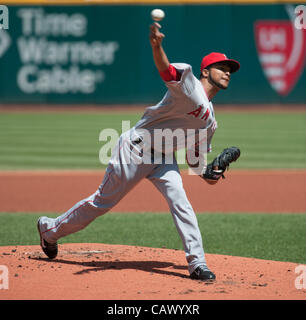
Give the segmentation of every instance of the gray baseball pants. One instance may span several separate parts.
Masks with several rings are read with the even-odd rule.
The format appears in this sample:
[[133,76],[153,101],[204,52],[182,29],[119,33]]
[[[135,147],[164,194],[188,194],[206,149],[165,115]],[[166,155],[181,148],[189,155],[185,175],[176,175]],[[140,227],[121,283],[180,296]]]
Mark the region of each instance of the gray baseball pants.
[[[79,202],[68,211],[54,219],[46,217],[41,218],[40,226],[44,239],[50,243],[54,243],[59,239],[84,228],[96,218],[106,213],[111,209],[139,182],[144,178],[149,179],[156,187],[166,199],[173,217],[175,225],[182,240],[189,271],[191,274],[200,264],[207,268],[205,258],[201,235],[196,216],[183,187],[182,180],[175,157],[173,163],[167,165],[163,160],[161,164],[149,163],[151,164],[137,163],[141,158],[137,152],[137,148],[131,148],[133,139],[130,131],[121,135],[113,152],[103,180],[97,191],[85,199]],[[133,151],[131,162],[131,150]]]

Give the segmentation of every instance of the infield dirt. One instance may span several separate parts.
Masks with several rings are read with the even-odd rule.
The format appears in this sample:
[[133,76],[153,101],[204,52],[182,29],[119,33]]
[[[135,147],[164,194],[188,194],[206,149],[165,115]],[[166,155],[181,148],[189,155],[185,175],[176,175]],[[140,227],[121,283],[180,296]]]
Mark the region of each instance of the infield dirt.
[[46,299],[65,300],[97,300],[183,300],[230,299],[249,300],[306,299],[306,290],[298,290],[295,286],[296,276],[295,269],[297,264],[256,259],[207,254],[206,257],[209,265],[217,276],[217,281],[213,283],[206,283],[189,279],[185,259],[184,252],[175,250],[89,243],[91,244],[65,244],[59,246],[60,252],[55,260],[47,260],[38,246],[1,247],[0,264],[8,266],[10,273],[9,289],[0,291],[0,299],[42,300]]
[[[297,288],[296,263],[271,261],[258,259],[206,254],[208,264],[217,276],[217,281],[209,284],[189,279],[184,252],[180,250],[86,243],[88,244],[59,244],[59,256],[54,260],[47,259],[41,251],[39,246],[13,246],[0,248],[0,264],[9,267],[9,289],[0,291],[0,299],[17,300],[81,299],[118,300],[207,300],[232,300],[236,299],[243,300],[306,300],[306,290]],[[187,194],[196,211],[227,212],[306,213],[305,189],[306,185],[306,171],[241,171],[228,171],[227,179],[213,187],[205,184],[200,178],[183,174],[183,180]],[[94,192],[103,178],[103,172],[91,171],[7,172],[0,172],[0,190],[1,198],[0,211],[15,212],[62,212],[83,198]],[[112,210],[117,212],[158,211],[168,211],[166,202],[149,181],[143,181]],[[212,201],[218,193],[224,196],[217,201]]]

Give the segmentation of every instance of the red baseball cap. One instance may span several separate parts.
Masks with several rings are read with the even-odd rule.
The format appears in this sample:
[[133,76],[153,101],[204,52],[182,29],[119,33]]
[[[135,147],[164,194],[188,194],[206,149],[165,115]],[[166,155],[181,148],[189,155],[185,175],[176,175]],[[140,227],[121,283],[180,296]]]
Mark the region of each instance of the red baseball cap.
[[230,59],[228,59],[226,55],[222,53],[214,52],[212,52],[204,57],[202,60],[201,65],[201,71],[211,65],[218,62],[222,62],[228,65],[231,69],[231,71],[229,72],[233,73],[237,71],[240,67],[240,63],[237,61]]

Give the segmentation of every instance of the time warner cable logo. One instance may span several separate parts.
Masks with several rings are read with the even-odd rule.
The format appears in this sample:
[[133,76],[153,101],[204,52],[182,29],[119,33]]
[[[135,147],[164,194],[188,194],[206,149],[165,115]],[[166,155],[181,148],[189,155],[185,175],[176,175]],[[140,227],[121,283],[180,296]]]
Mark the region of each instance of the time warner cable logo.
[[4,5],[0,5],[0,30],[5,29],[9,29],[9,12],[8,7]]
[[299,30],[304,29],[306,29],[306,6],[304,5],[300,5],[296,7],[294,12],[295,12],[296,16],[297,15],[294,22],[295,28]]

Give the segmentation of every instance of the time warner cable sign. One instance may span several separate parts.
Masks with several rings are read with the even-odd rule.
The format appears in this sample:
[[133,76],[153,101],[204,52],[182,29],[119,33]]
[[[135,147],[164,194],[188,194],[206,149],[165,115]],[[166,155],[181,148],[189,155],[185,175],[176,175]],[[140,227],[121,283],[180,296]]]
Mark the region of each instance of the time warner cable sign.
[[[159,101],[165,89],[152,60],[152,52],[148,37],[149,26],[152,22],[150,15],[153,6],[139,5],[57,5],[55,1],[51,1],[54,5],[36,5],[4,6],[0,7],[0,103],[17,103],[104,104],[155,103]],[[161,24],[166,35],[165,47],[172,62],[185,62],[192,65],[194,73],[198,72],[200,59],[209,52],[220,51],[236,57],[241,63],[241,68],[231,83],[232,89],[216,99],[216,103],[305,103],[305,86],[306,76],[305,65],[306,42],[305,5],[258,5],[239,5],[222,4],[218,5],[202,5],[166,6],[167,19]],[[198,21],[204,16],[212,32],[205,34],[198,28]],[[231,25],[221,24],[215,16],[221,10]],[[220,42],[220,37],[226,40]]]
[[[116,58],[116,53],[119,49],[119,43],[114,40],[102,41],[98,38],[90,41],[88,35],[89,18],[85,14],[76,10],[63,11],[59,8],[51,8],[51,12],[45,8],[37,7],[19,7],[14,12],[10,8],[10,15],[14,14],[14,24],[11,23],[9,30],[0,30],[0,60],[4,59],[6,55],[13,55],[16,50],[20,64],[16,72],[16,84],[19,90],[25,94],[81,94],[86,95],[94,93],[99,85],[106,80],[107,75],[103,67],[112,65]],[[12,33],[16,39],[10,38]],[[16,35],[16,29],[20,32]],[[96,37],[100,33],[95,33]]]

